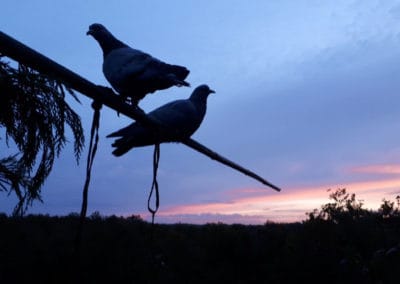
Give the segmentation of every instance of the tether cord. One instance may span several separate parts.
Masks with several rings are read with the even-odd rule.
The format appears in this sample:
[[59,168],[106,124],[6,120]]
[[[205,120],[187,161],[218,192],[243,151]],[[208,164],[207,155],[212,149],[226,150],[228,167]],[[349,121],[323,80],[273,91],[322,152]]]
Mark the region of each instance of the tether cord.
[[[151,188],[148,199],[148,210],[152,215],[152,224],[154,224],[154,221],[155,215],[159,208],[159,188],[157,180],[157,173],[160,156],[160,144],[155,144],[154,148],[153,157],[153,179]],[[151,205],[151,201],[153,194],[154,191],[155,193],[155,206],[154,209]]]
[[77,234],[76,245],[79,245],[81,238],[83,224],[85,220],[87,211],[88,195],[92,167],[97,148],[99,137],[98,133],[100,120],[100,111],[102,104],[97,101],[93,101],[92,106],[94,111],[91,130],[90,137],[89,149],[87,159],[86,178],[83,190],[83,196],[80,217],[80,221],[78,230]]

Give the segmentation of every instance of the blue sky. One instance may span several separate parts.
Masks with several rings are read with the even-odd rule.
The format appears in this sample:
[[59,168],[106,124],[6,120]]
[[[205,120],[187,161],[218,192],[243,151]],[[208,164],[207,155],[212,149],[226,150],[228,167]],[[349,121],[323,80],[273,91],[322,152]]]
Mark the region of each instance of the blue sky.
[[[206,118],[193,138],[234,161],[253,170],[284,189],[281,193],[276,193],[253,180],[219,164],[180,144],[162,145],[159,178],[161,194],[160,222],[228,222],[261,223],[267,219],[281,221],[303,219],[305,213],[327,201],[327,188],[346,187],[366,202],[367,207],[375,208],[383,197],[393,199],[400,192],[400,113],[398,109],[400,84],[400,1],[177,1],[11,1],[5,0],[2,4],[1,30],[97,84],[108,85],[101,71],[102,53],[96,42],[85,34],[89,25],[95,22],[103,23],[120,39],[165,61],[186,66],[191,70],[188,80],[193,87],[205,83],[218,92],[209,98]],[[116,116],[116,112],[103,109],[100,132],[100,148],[94,164],[89,200],[89,212],[98,211],[104,214],[140,214],[146,217],[146,200],[151,183],[152,163],[152,147],[131,150],[125,157],[116,158],[111,155],[111,141],[105,138],[107,134],[129,123],[129,119]],[[79,211],[84,177],[84,158],[79,166],[74,162],[71,147],[66,147],[42,191],[44,203],[35,203],[29,212],[38,213],[65,214]],[[148,112],[169,101],[189,96],[191,88],[172,88],[147,96],[140,104]],[[72,104],[82,118],[88,136],[91,117],[90,101],[82,97],[82,105]],[[10,212],[16,199],[3,193],[0,202],[2,211]]]

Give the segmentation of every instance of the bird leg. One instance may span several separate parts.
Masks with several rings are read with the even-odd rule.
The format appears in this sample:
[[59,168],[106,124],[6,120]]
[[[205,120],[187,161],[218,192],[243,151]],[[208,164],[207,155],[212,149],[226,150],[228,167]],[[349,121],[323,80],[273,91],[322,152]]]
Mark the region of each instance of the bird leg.
[[[131,97],[126,95],[127,94],[121,93],[119,94],[122,99],[124,102],[125,103],[135,108],[136,107],[138,102],[135,102]],[[119,112],[117,112],[118,117],[119,116]]]

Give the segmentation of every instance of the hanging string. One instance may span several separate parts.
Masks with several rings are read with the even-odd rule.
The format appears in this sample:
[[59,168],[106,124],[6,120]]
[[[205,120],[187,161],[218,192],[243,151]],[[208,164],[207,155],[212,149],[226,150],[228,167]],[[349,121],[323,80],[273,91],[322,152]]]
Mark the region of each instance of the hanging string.
[[[148,199],[148,210],[152,215],[152,224],[154,224],[154,221],[155,215],[159,208],[159,188],[157,180],[157,175],[158,167],[160,156],[160,144],[155,144],[154,148],[153,157],[153,179],[151,188]],[[155,206],[154,209],[151,205],[151,201],[153,194],[154,192],[155,194]]]
[[92,167],[97,148],[99,137],[98,133],[100,120],[100,111],[102,104],[97,101],[93,101],[92,106],[94,111],[91,130],[90,137],[89,149],[87,159],[86,178],[83,190],[83,196],[81,209],[80,216],[80,220],[77,235],[76,241],[76,245],[79,246],[81,238],[83,224],[85,220],[87,211],[88,195]]

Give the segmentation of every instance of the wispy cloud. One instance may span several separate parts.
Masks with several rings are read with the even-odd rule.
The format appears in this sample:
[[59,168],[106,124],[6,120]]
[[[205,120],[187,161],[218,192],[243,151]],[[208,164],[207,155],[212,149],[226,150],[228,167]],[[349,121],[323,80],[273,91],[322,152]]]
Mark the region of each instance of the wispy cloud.
[[389,175],[400,174],[400,165],[396,164],[384,164],[382,165],[371,165],[356,167],[350,169],[349,171],[352,173],[372,174]]

